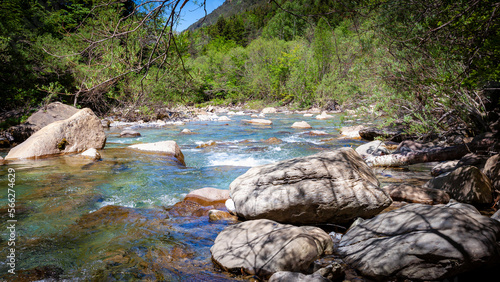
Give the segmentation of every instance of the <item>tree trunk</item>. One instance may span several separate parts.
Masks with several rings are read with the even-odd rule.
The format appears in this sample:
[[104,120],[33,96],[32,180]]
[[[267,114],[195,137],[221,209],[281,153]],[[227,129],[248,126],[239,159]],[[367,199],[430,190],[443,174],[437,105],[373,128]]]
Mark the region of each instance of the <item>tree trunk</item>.
[[468,153],[487,150],[496,142],[495,139],[489,138],[480,138],[482,139],[474,140],[470,143],[447,147],[442,148],[442,147],[419,151],[414,151],[406,153],[394,154],[371,157],[365,160],[369,166],[384,166],[391,167],[404,166],[418,163],[429,162],[453,160],[459,159]]

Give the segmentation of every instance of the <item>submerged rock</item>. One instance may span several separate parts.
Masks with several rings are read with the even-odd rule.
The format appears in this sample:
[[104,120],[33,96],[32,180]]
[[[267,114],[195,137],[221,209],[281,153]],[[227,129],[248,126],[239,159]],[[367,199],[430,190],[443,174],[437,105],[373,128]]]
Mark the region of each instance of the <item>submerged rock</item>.
[[275,137],[270,137],[270,138],[263,140],[260,141],[267,144],[279,144],[283,142],[282,140]]
[[370,217],[375,215],[391,204],[391,198],[380,189],[378,180],[371,170],[354,150],[346,147],[335,151],[325,152],[306,157],[292,159],[262,166],[253,167],[244,174],[235,179],[230,185],[230,194],[233,201],[238,215],[247,219],[254,219],[265,218],[287,223],[307,224],[312,223],[345,223],[357,217]]
[[497,263],[500,253],[497,244],[500,234],[500,222],[480,214],[473,206],[454,202],[443,206],[434,206],[419,204],[410,204],[396,210],[381,214],[371,219],[364,221],[349,229],[342,239],[339,246],[339,252],[343,259],[363,275],[377,279],[392,277],[415,280],[440,280],[492,263]]
[[216,188],[207,187],[199,189],[189,192],[184,199],[186,201],[192,201],[206,206],[221,203],[225,203],[228,198],[229,200],[229,190],[218,189]]
[[141,151],[152,152],[163,153],[171,156],[178,160],[181,164],[185,166],[184,156],[177,143],[174,141],[168,140],[170,141],[162,141],[154,143],[135,144],[128,147],[128,148],[135,149]]
[[91,148],[101,149],[105,147],[106,137],[104,131],[101,125],[100,121],[90,109],[86,108],[79,111],[68,119],[57,121],[46,126],[38,131],[21,144],[11,149],[5,159],[8,160],[18,159],[37,158],[52,155],[60,154],[81,152]]
[[238,217],[230,214],[229,212],[215,209],[211,210],[210,209],[208,213],[209,221],[213,222],[216,221],[238,221]]
[[312,262],[324,254],[331,254],[333,250],[333,243],[329,235],[318,227],[285,225],[266,219],[248,221],[226,227],[216,238],[211,250],[213,261],[227,271],[244,271],[249,274],[254,274],[266,278],[278,271],[295,271],[308,272]]
[[65,270],[56,265],[42,265],[44,266],[39,266],[32,269],[20,270],[15,272],[15,279],[11,281],[56,281],[60,280],[60,276],[62,276]]
[[474,204],[489,204],[493,202],[492,187],[490,180],[476,167],[472,166],[464,166],[458,168],[451,172],[441,175],[430,180],[424,185],[424,188],[440,189],[448,193],[450,197],[460,202]]
[[204,148],[214,146],[218,144],[215,141],[211,140],[204,142],[200,144],[197,146],[195,147],[198,148]]
[[215,203],[210,205],[204,205],[197,202],[192,201],[188,200],[183,200],[168,208],[167,210],[169,215],[173,217],[201,217],[208,216],[210,210],[216,209],[220,209],[224,208],[224,204],[219,203]]
[[312,131],[304,132],[305,135],[314,136],[326,136],[331,134],[326,133],[328,132],[317,130],[310,130]]

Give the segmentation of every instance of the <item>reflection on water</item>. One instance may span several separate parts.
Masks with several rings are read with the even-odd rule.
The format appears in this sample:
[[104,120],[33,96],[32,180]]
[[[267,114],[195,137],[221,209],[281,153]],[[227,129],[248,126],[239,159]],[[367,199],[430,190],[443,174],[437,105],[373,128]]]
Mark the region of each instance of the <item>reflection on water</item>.
[[[210,223],[202,207],[171,207],[192,190],[207,187],[227,189],[232,181],[251,167],[346,146],[358,146],[363,141],[338,139],[339,119],[317,120],[296,115],[277,114],[266,117],[274,122],[270,127],[247,124],[240,121],[249,117],[231,117],[232,121],[222,123],[214,121],[192,122],[183,125],[137,129],[142,136],[138,138],[119,138],[120,129],[114,128],[107,131],[108,141],[105,149],[101,151],[102,161],[92,162],[69,156],[14,163],[0,167],[2,193],[7,194],[7,168],[16,169],[16,266],[17,276],[7,274],[7,216],[7,196],[1,197],[0,248],[0,279],[30,281],[48,278],[60,278],[105,281],[112,280],[222,281],[239,279],[217,269],[211,262],[209,249],[217,235],[228,223]],[[180,145],[186,160],[186,167],[180,166],[169,157],[155,154],[145,154],[125,148],[130,144],[174,140]],[[412,166],[409,171],[376,169],[383,185],[402,181],[420,185],[429,178],[427,167]],[[290,127],[293,123],[305,119],[316,131],[325,131],[320,134]],[[183,135],[179,133],[186,127],[196,134]],[[210,140],[216,141],[211,146],[203,147],[198,146]]]

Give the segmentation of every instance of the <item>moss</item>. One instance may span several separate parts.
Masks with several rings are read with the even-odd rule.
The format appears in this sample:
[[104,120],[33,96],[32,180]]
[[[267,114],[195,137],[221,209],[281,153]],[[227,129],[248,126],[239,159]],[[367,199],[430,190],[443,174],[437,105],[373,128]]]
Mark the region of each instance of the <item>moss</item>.
[[67,138],[63,138],[57,145],[57,148],[60,150],[64,150],[65,148],[69,143],[66,139]]

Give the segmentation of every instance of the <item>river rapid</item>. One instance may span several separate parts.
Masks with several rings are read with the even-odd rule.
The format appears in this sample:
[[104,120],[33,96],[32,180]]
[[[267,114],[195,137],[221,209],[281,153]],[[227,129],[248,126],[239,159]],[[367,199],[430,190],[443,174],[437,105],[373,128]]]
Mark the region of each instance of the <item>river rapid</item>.
[[[193,121],[154,127],[139,125],[126,125],[142,134],[135,138],[120,138],[119,134],[125,127],[112,127],[106,130],[107,142],[105,149],[100,151],[103,160],[97,162],[83,161],[71,155],[37,160],[9,163],[0,167],[0,280],[29,281],[51,278],[92,281],[141,280],[180,281],[226,281],[247,279],[221,271],[211,261],[210,248],[218,233],[231,222],[209,222],[208,217],[181,211],[173,207],[191,191],[205,187],[228,189],[231,182],[251,167],[348,146],[357,147],[365,141],[340,138],[339,128],[367,122],[361,119],[347,124],[339,115],[327,120],[319,120],[299,114],[268,114],[265,118],[272,121],[273,125],[254,125],[243,122],[250,119],[250,115],[232,115],[229,121]],[[403,169],[380,169],[374,170],[382,185],[403,182],[420,185],[430,178],[429,171],[432,163]],[[127,149],[132,144],[155,142],[175,139],[184,154],[186,166],[180,165],[169,157],[158,154],[144,153]],[[303,120],[310,124],[313,129],[295,129],[290,127],[294,122]],[[15,256],[15,274],[7,272],[13,267],[9,263],[13,248]],[[9,183],[14,183],[15,200],[9,202]],[[15,223],[14,246],[9,245],[11,233],[9,227]],[[10,215],[9,206],[11,202],[15,202],[15,212]],[[15,170],[15,182],[9,181],[8,175]],[[194,134],[180,134],[184,128],[190,129]],[[202,145],[213,140],[210,146]],[[3,150],[0,155],[5,156],[7,152]]]

